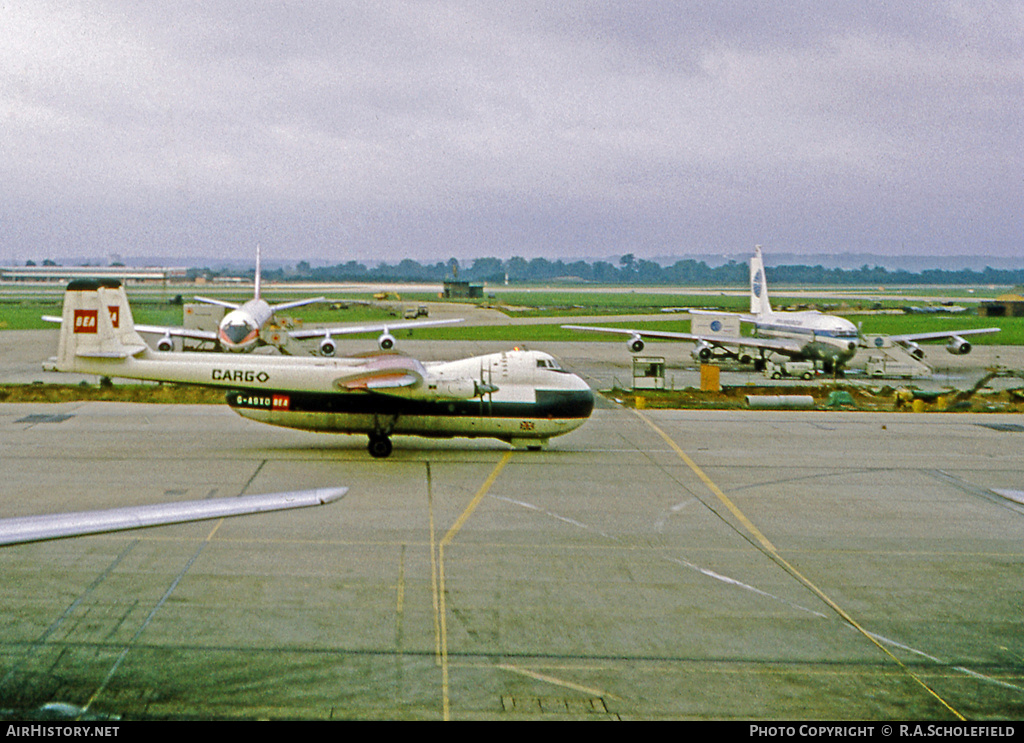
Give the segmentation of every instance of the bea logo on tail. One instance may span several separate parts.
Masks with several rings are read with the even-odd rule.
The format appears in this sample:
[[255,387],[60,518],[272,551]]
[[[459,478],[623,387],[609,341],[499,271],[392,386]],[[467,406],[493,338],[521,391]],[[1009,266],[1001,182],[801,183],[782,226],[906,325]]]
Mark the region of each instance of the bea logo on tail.
[[90,333],[94,334],[98,332],[97,323],[98,310],[74,310],[74,333]]

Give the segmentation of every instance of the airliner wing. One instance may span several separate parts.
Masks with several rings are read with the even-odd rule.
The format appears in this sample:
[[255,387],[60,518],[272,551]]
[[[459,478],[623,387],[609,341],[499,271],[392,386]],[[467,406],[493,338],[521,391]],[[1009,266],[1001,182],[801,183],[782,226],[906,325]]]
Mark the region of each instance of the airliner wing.
[[271,311],[275,313],[280,311],[322,302],[327,302],[326,298],[321,296],[322,297],[311,298],[284,303],[271,306]]
[[960,330],[940,331],[892,336],[885,336],[891,341],[895,343],[902,343],[935,340],[946,339],[961,336],[981,334],[986,334],[1000,332],[1000,328],[995,327],[991,328],[969,329]]
[[172,524],[320,505],[335,501],[344,496],[348,489],[339,487],[249,496],[175,502],[102,510],[0,519],[0,545],[7,545]]
[[627,335],[633,338],[638,338],[697,342],[716,347],[739,347],[763,349],[789,355],[802,355],[804,346],[800,341],[781,338],[772,339],[749,337],[733,337],[714,335],[703,335],[666,331],[589,326],[563,325],[562,328],[590,332],[603,332]]
[[134,325],[136,332],[150,334],[157,334],[208,341],[218,342],[218,335],[216,331],[206,331],[195,329],[188,329],[181,327],[171,327],[144,325]]
[[386,322],[364,325],[353,325],[324,328],[314,328],[288,331],[291,337],[298,340],[328,336],[386,332],[399,329],[450,325],[463,322],[462,317],[457,319],[401,321],[397,322]]
[[227,301],[198,296],[194,296],[194,300],[204,303],[216,305],[231,309],[239,309],[240,305],[236,303],[227,302]]
[[562,325],[561,328],[587,332],[601,332],[625,335],[636,337],[649,338],[667,340],[690,341],[710,340],[694,334],[666,331],[646,330],[592,326]]
[[796,340],[780,338],[771,339],[750,337],[727,339],[716,337],[707,337],[702,340],[712,345],[742,346],[748,348],[755,348],[767,350],[791,356],[802,356],[806,353],[804,344]]

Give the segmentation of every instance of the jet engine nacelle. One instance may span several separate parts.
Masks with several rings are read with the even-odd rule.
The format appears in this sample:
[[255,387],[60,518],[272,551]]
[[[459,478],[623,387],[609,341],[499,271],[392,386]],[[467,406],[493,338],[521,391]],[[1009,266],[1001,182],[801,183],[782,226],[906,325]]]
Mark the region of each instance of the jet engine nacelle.
[[963,338],[958,336],[952,336],[947,344],[946,349],[948,353],[956,355],[964,355],[970,353],[972,347],[970,343]]
[[163,352],[170,352],[174,350],[174,344],[173,340],[169,334],[165,334],[157,343],[157,350]]
[[638,335],[632,335],[627,343],[630,351],[634,353],[639,353],[644,349],[645,345],[643,339]]
[[336,351],[336,347],[335,343],[331,337],[327,335],[321,342],[319,346],[319,352],[321,356],[328,357],[333,357]]
[[390,350],[394,347],[396,340],[393,335],[387,332],[380,334],[378,341],[378,345],[381,350]]
[[702,341],[696,343],[690,355],[697,361],[705,362],[711,359],[713,355],[713,350],[710,345]]
[[911,356],[919,361],[924,358],[925,354],[924,350],[916,343],[912,342],[907,342],[905,347]]

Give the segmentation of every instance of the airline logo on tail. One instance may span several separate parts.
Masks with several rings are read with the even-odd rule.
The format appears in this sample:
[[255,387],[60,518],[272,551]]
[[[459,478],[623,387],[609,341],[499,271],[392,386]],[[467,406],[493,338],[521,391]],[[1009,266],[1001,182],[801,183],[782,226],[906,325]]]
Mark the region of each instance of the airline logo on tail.
[[76,309],[74,312],[74,333],[85,333],[96,334],[98,331],[98,310],[84,310]]
[[[98,332],[98,310],[74,310],[74,333],[89,333],[94,334]],[[117,305],[107,306],[112,325],[115,330],[119,328],[119,308]]]
[[759,298],[761,297],[763,278],[763,270],[758,269],[752,281],[752,290],[754,295]]

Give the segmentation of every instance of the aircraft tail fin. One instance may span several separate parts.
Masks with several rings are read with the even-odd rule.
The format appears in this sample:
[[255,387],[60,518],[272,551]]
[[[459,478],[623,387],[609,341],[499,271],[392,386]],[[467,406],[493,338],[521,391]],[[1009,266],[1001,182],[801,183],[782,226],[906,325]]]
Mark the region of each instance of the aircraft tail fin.
[[254,276],[254,298],[259,300],[261,292],[261,249],[259,244],[257,244],[255,273]]
[[135,330],[134,322],[126,295],[120,281],[115,279],[85,279],[72,281],[65,293],[56,368],[61,371],[73,371],[75,357],[121,359],[140,353],[148,347]]
[[751,303],[750,310],[752,315],[759,316],[772,314],[761,251],[761,246],[757,245],[755,249],[755,253],[750,262],[750,286],[751,294],[750,299]]

